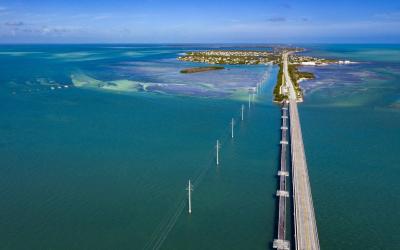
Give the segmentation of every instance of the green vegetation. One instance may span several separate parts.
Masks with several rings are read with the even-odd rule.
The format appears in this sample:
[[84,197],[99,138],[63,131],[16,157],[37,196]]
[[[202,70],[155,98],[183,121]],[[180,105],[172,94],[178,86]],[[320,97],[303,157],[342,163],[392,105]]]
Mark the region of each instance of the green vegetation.
[[297,55],[294,54],[290,55],[290,61],[294,64],[301,64],[305,62],[308,63],[315,63],[315,65],[316,65],[332,64],[340,62],[338,60],[330,59],[318,58],[307,56]]
[[283,63],[279,63],[279,71],[277,77],[277,82],[274,89],[273,93],[274,95],[274,101],[277,102],[281,102],[286,99],[288,98],[288,96],[281,93],[281,86],[282,86],[284,81],[283,80],[284,75],[283,74]]
[[290,64],[288,66],[288,72],[291,79],[293,83],[295,91],[296,91],[297,97],[301,98],[303,97],[303,93],[301,87],[300,89],[299,82],[297,82],[301,79],[314,79],[315,77],[316,76],[312,73],[308,72],[300,72],[298,69],[298,65]]
[[194,73],[210,71],[215,70],[221,70],[225,68],[221,66],[210,66],[208,67],[199,67],[184,69],[179,72],[185,74],[191,73]]
[[[298,65],[289,64],[288,67],[288,72],[290,77],[292,81],[298,98],[302,98],[303,96],[302,90],[299,85],[298,81],[301,79],[313,79],[315,78],[314,74],[313,74],[309,72],[300,72],[298,69]],[[288,96],[284,94],[281,93],[281,88],[284,83],[283,64],[284,63],[279,63],[279,69],[277,79],[277,81],[273,92],[274,96],[274,101],[277,102],[281,102],[286,99],[288,98]]]
[[257,64],[276,63],[279,59],[281,55],[268,51],[261,51],[239,50],[212,50],[208,51],[187,52],[186,55],[177,58],[182,61],[198,62],[212,64],[232,64],[239,65],[237,64],[252,65]]

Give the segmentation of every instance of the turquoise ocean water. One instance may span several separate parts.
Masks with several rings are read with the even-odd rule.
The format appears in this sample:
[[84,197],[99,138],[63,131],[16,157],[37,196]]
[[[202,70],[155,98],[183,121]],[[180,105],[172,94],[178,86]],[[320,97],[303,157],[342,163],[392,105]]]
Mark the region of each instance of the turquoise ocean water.
[[[165,249],[269,249],[274,236],[276,207],[275,193],[277,185],[276,173],[278,168],[280,131],[279,108],[270,101],[277,71],[275,66],[228,66],[226,70],[187,75],[180,74],[178,70],[199,64],[178,62],[175,58],[188,50],[230,48],[224,45],[1,45],[0,53],[0,249],[150,249],[155,246]],[[400,174],[397,156],[400,151],[400,64],[400,45],[303,45],[309,49],[306,54],[357,61],[357,64],[307,68],[317,74],[317,79],[302,83],[306,92],[305,102],[299,106],[321,245],[322,249],[395,249],[399,244],[400,204],[398,178]],[[192,216],[187,214],[185,199],[188,178],[194,181]],[[262,82],[262,90],[249,111],[247,107],[247,90],[254,87]],[[214,146],[218,138],[222,142],[220,167],[214,165]],[[229,137],[229,123],[232,117],[236,118],[235,139]],[[245,121],[239,121],[241,104],[246,105]]]

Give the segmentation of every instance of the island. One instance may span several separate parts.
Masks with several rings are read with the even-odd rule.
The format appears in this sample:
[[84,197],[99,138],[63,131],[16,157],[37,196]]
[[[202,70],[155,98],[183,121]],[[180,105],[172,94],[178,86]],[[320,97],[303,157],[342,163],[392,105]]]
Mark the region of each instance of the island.
[[[313,73],[309,72],[300,71],[299,67],[309,65],[324,65],[336,63],[340,62],[331,59],[317,58],[306,56],[304,56],[293,54],[300,51],[292,51],[290,52],[294,52],[289,56],[288,69],[288,73],[293,83],[293,86],[298,100],[301,101],[303,100],[303,92],[299,84],[301,81],[315,79],[315,75]],[[285,77],[283,71],[283,63],[281,62],[278,64],[279,68],[277,80],[273,93],[274,97],[274,101],[279,103],[283,101],[288,99],[288,91],[284,87]],[[281,54],[286,53],[290,51],[286,50]]]
[[203,51],[189,52],[182,56],[178,57],[178,60],[185,61],[194,62],[198,62],[210,64],[231,64],[235,65],[240,64],[252,65],[259,64],[264,64],[274,62],[280,59],[276,53],[268,51],[259,51],[237,50],[210,50],[208,51]]
[[[306,51],[304,48],[290,47],[278,47],[280,46],[262,50],[219,50],[193,51],[185,53],[186,54],[177,58],[181,61],[203,63],[214,65],[216,64],[225,65],[243,65],[274,64],[279,66],[279,69],[276,84],[273,93],[275,102],[281,102],[288,98],[287,93],[283,87],[284,79],[282,57],[284,53],[290,52],[288,68],[288,72],[293,82],[294,87],[299,100],[303,100],[303,92],[299,84],[302,80],[314,79],[315,77],[313,73],[300,71],[300,66],[322,66],[332,64],[349,64],[354,62],[346,61],[341,61],[333,59],[318,58],[309,56],[305,56],[297,53]],[[207,67],[200,67],[182,70],[181,73],[192,73],[223,69],[223,67],[215,66],[211,66]]]
[[280,63],[279,65],[279,69],[277,77],[277,80],[273,91],[274,101],[275,102],[281,102],[286,99],[288,98],[287,93],[284,92],[282,88],[283,88],[284,79],[283,68],[283,63]]
[[216,70],[221,70],[226,69],[222,66],[210,66],[206,67],[197,67],[184,69],[179,72],[185,74],[195,73],[211,71]]

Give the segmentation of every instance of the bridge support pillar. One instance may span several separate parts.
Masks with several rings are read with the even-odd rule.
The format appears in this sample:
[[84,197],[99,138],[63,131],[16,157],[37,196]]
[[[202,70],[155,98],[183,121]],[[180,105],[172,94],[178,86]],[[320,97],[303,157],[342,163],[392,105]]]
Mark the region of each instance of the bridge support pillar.
[[276,194],[279,198],[279,196],[285,197],[289,197],[289,192],[284,190],[278,190]]
[[282,176],[287,177],[289,176],[289,173],[286,171],[278,171],[278,176]]
[[279,250],[288,250],[290,249],[290,245],[289,241],[284,240],[280,239],[275,239],[273,242],[273,248],[275,248]]

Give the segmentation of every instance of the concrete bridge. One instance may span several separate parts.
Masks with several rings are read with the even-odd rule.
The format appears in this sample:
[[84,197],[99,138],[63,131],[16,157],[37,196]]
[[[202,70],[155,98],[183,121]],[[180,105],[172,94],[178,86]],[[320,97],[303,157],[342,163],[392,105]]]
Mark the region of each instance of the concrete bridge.
[[[311,250],[320,249],[316,222],[310,185],[307,165],[303,141],[297,103],[298,98],[295,91],[293,83],[288,72],[288,57],[289,53],[284,53],[283,58],[283,69],[286,87],[289,91],[289,108],[290,130],[291,153],[292,167],[293,196],[294,212],[294,227],[295,249],[298,250]],[[285,247],[284,243],[281,247]]]
[[273,243],[273,247],[279,250],[290,250],[290,244],[288,240],[286,240],[287,216],[286,209],[287,205],[287,200],[289,197],[289,193],[287,189],[287,179],[289,175],[287,168],[288,142],[288,118],[287,114],[288,108],[288,104],[285,102],[282,107],[282,115],[281,117],[282,121],[281,132],[281,142],[280,140],[281,147],[281,151],[280,170],[278,171],[279,181],[279,188],[276,194],[279,200],[278,203],[278,216],[277,237]]

